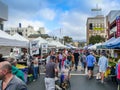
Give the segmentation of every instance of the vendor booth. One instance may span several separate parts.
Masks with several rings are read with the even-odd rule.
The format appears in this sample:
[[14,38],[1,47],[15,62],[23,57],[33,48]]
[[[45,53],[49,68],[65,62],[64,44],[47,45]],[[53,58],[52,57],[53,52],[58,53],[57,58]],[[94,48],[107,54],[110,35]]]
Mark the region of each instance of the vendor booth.
[[[12,36],[1,30],[0,31],[0,51],[3,56],[8,56],[5,58],[10,57],[11,49],[12,48],[24,48],[22,47],[28,48],[28,44],[24,42],[26,42],[27,41],[23,41],[19,40],[16,38]],[[20,68],[24,73],[25,78],[25,82],[27,82],[27,66],[24,65],[22,66],[19,65],[17,66],[19,70]],[[12,58],[14,58],[13,56]],[[21,40],[21,37],[20,38]]]
[[117,38],[113,41],[106,45],[108,48],[120,48],[120,37]]

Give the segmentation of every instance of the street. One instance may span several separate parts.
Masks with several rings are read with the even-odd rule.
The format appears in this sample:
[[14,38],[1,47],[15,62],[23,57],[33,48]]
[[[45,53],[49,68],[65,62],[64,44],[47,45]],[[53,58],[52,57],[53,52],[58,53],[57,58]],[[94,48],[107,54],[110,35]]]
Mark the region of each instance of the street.
[[[86,75],[77,74],[73,73],[75,74],[71,75],[70,84],[71,82],[71,90],[117,90],[117,84],[116,83],[111,81],[111,78],[106,79],[104,84],[101,84],[101,82],[95,79],[95,77],[89,80],[88,79]],[[44,79],[44,75],[41,75],[37,81],[29,83],[28,86],[28,90],[45,90]]]

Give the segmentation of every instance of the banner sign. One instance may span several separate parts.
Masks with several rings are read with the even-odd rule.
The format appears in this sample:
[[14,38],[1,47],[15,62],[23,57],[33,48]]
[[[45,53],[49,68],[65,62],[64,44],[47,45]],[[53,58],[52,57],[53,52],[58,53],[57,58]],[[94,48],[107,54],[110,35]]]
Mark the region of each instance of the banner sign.
[[30,44],[30,54],[32,55],[39,54],[39,45],[38,41],[31,41]]
[[100,30],[100,31],[105,29],[101,27],[94,27],[93,30]]
[[41,45],[42,53],[47,53],[48,44],[46,43],[42,43]]
[[116,16],[116,20],[117,32],[116,33],[117,37],[120,37],[120,16],[118,16],[117,18]]

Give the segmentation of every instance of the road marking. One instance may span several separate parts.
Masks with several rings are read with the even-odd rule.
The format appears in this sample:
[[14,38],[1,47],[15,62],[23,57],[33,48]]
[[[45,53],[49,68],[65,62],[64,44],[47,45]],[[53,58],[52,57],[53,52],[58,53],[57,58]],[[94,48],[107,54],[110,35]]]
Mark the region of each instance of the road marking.
[[[86,74],[82,74],[70,73],[70,75],[75,76],[86,76]],[[45,75],[45,73],[41,73],[39,74]],[[94,76],[96,76],[95,74]],[[60,76],[60,73],[59,74]]]
[[75,75],[78,76],[76,75],[84,76],[87,74],[80,74],[72,73],[69,75]]

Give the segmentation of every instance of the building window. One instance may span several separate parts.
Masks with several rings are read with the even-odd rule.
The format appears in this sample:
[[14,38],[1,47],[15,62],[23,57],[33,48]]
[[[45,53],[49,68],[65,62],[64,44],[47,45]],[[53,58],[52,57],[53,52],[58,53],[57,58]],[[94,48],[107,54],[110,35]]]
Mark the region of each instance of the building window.
[[22,32],[18,32],[18,34],[23,35]]
[[89,29],[92,30],[93,30],[93,24],[91,22],[89,25]]

